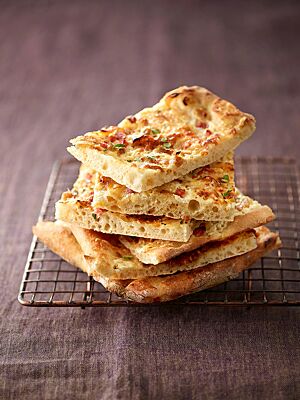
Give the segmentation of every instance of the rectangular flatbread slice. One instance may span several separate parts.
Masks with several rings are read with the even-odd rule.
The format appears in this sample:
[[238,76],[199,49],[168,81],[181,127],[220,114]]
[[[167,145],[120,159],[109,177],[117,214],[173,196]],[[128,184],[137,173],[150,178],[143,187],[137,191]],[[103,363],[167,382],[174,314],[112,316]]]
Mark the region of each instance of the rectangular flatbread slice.
[[85,169],[81,167],[79,176],[74,185],[72,190],[63,193],[61,199],[55,204],[55,210],[56,219],[69,223],[76,224],[84,228],[106,233],[135,236],[147,238],[184,242],[188,241],[194,230],[199,226],[201,222],[193,219],[178,220],[166,217],[160,217],[140,215],[127,215],[98,208],[94,209],[92,205],[94,181],[94,174],[84,174]]
[[[173,275],[159,276],[133,280],[118,280],[105,277],[101,275],[97,275],[97,279],[108,290],[128,300],[143,303],[163,302],[172,300],[225,282],[238,276],[240,272],[244,270],[268,252],[280,247],[280,240],[278,235],[270,231],[267,228],[261,227],[255,230],[257,246],[254,250],[244,254],[188,271],[179,272]],[[65,260],[87,273],[91,270],[91,263],[93,266],[94,262],[92,257],[85,256],[84,252],[70,229],[64,224],[59,224],[51,222],[39,222],[33,229],[34,234],[52,250]]]
[[248,229],[252,229],[270,222],[274,219],[274,215],[271,209],[265,205],[263,206],[256,201],[240,193],[237,198],[236,207],[236,215],[233,221],[203,221],[199,227],[195,229],[190,239],[186,242],[181,242],[148,239],[126,236],[120,236],[119,239],[123,245],[129,249],[140,261],[146,264],[158,264],[168,260],[182,253],[191,251],[209,242],[224,240],[229,237]]
[[[184,176],[168,183],[150,190],[139,193],[125,187],[117,183],[110,178],[105,177],[101,174],[97,173],[95,181],[93,203],[93,207],[104,209],[125,214],[139,214],[163,216],[179,219],[191,218],[199,220],[214,221],[233,220],[235,209],[235,195],[233,154],[231,151],[219,161],[215,162],[211,165],[199,168]],[[89,169],[87,175],[91,174]]]
[[186,295],[205,290],[223,283],[238,277],[240,273],[248,268],[263,256],[272,251],[277,249],[282,245],[278,234],[272,232],[266,228],[262,227],[256,230],[257,240],[257,245],[256,249],[244,254],[188,271],[180,272],[173,275],[150,277],[134,280],[115,280],[102,277],[99,280],[106,289],[125,299],[139,303],[153,303],[171,301]]
[[252,134],[255,129],[255,120],[252,115],[242,112],[229,102],[221,98],[204,88],[196,86],[189,87],[183,86],[169,92],[153,107],[144,109],[133,116],[127,117],[116,126],[106,127],[98,131],[86,133],[71,140],[72,146],[67,149],[73,156],[89,167],[112,179],[116,182],[137,192],[145,191],[161,185],[183,176],[200,167],[213,163],[235,148]]
[[[209,243],[202,247],[191,252],[180,255],[164,263],[156,265],[142,263],[135,257],[121,243],[116,241],[116,238],[109,235],[98,235],[97,245],[99,250],[97,257],[91,259],[94,261],[89,263],[88,274],[96,280],[101,276],[113,279],[140,279],[148,276],[169,275],[180,271],[194,269],[211,263],[216,262],[248,252],[257,247],[255,232],[251,230],[240,233],[224,241],[220,242]],[[39,222],[33,229],[34,233],[51,249],[51,243],[48,239],[47,229],[54,233],[57,225],[59,230],[64,225],[60,220],[58,223],[48,222]],[[73,231],[72,225],[65,225],[66,229]],[[78,229],[75,224],[74,228]]]

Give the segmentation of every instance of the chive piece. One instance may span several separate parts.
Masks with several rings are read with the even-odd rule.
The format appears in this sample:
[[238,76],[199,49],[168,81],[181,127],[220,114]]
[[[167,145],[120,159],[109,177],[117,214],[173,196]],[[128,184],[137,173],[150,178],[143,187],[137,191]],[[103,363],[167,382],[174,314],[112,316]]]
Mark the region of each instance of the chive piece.
[[97,221],[97,215],[94,213],[92,213],[92,217]]
[[167,142],[169,140],[167,138],[163,138],[162,137],[161,142]]
[[151,130],[154,135],[156,135],[160,133],[160,130],[152,128]]
[[120,143],[119,143],[112,146],[116,147],[114,148],[121,149],[125,147],[125,145]]
[[222,182],[224,183],[228,183],[229,181],[229,175],[225,174],[227,175],[224,175],[221,179]]
[[168,149],[171,147],[171,143],[167,142],[164,142],[163,144],[163,148],[164,147]]
[[226,192],[222,193],[223,198],[225,198],[229,196],[229,195],[232,191],[232,189],[227,190]]
[[125,260],[130,260],[134,257],[130,255],[125,255],[121,257]]
[[149,155],[151,156],[147,156],[148,159],[155,160],[156,158],[156,157]]

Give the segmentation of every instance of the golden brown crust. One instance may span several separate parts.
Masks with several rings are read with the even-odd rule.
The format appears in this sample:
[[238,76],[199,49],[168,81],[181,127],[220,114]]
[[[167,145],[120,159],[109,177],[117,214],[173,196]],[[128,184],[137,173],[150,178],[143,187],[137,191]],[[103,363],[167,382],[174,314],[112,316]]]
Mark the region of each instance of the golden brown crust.
[[142,262],[148,264],[156,264],[161,263],[185,252],[191,251],[210,242],[224,240],[247,229],[252,229],[265,224],[273,220],[274,219],[274,215],[271,209],[267,206],[263,206],[257,205],[254,210],[247,213],[247,214],[236,216],[233,222],[229,222],[224,229],[214,229],[211,235],[207,222],[203,223],[205,228],[198,237],[197,229],[188,242],[180,242],[156,240],[128,237],[130,236],[120,236],[121,243],[125,246]]
[[266,228],[260,228],[258,232],[258,247],[250,252],[233,258],[222,261],[189,271],[181,272],[173,275],[153,277],[138,280],[126,281],[106,279],[102,276],[101,282],[107,289],[129,300],[141,303],[147,303],[171,301],[179,297],[183,296],[212,287],[237,277],[239,273],[248,268],[256,261],[267,253],[281,246],[281,243],[278,234],[273,233]]
[[199,220],[214,221],[229,220],[233,220],[235,209],[235,203],[236,193],[234,181],[234,165],[232,151],[220,160],[219,160],[208,166],[199,168],[180,178],[153,189],[139,193],[133,191],[98,173],[95,180],[93,203],[93,208],[103,208],[115,212],[119,212],[123,214],[144,214],[169,217],[177,219],[193,218]]
[[180,241],[187,241],[190,237],[193,231],[201,222],[189,219],[185,220],[178,220],[162,216],[158,217],[147,215],[127,215],[98,208],[94,209],[91,204],[93,196],[94,172],[87,169],[83,166],[81,166],[79,175],[71,191],[64,192],[61,198],[56,204],[56,219],[69,223],[78,225],[86,229],[91,229],[105,233],[126,235],[166,240]]
[[55,253],[61,256],[65,260],[71,264],[81,269],[85,272],[89,271],[88,270],[88,265],[85,258],[80,246],[76,240],[70,229],[66,225],[57,222],[43,221],[39,221],[36,225],[32,227],[33,234],[37,236],[41,242],[42,242],[50,249]]
[[[97,257],[90,257],[87,271],[95,280],[99,280],[102,276],[113,279],[141,279],[150,276],[169,275],[184,270],[189,270],[241,254],[256,248],[256,239],[253,231],[246,231],[224,241],[209,243],[191,252],[182,254],[166,262],[155,265],[142,263],[135,257],[119,242],[115,236],[98,234],[97,238]],[[54,222],[52,228],[50,222],[44,228],[43,237],[41,236],[41,240],[47,240],[52,249],[60,255],[66,252],[58,242],[56,249],[54,246],[55,235],[51,232],[57,230]],[[86,241],[90,240],[92,233],[86,235],[84,230],[80,236],[80,240],[84,239]],[[68,232],[73,229],[75,232],[81,229],[70,224],[66,226]],[[51,242],[47,236],[47,229],[49,229]],[[59,221],[61,227],[65,226],[63,222]],[[78,242],[82,253],[81,242]],[[88,246],[94,250],[93,244]],[[87,247],[85,242],[82,247]],[[87,263],[87,256],[85,260]]]
[[253,116],[242,112],[229,102],[220,98],[206,89],[197,86],[189,87],[183,86],[168,93],[153,107],[144,109],[135,115],[124,119],[118,126],[111,126],[95,132],[89,132],[70,141],[73,146],[67,149],[72,155],[91,168],[121,184],[137,192],[148,190],[185,175],[196,168],[210,164],[219,159],[227,153],[235,148],[252,134],[255,128],[255,120]]
[[[258,248],[250,252],[245,254],[189,271],[181,272],[171,275],[132,280],[120,280],[105,278],[99,274],[96,279],[101,283],[109,290],[129,300],[143,303],[147,303],[168,301],[198,291],[203,290],[236,277],[241,271],[247,268],[254,262],[268,252],[280,246],[280,240],[278,234],[272,233],[266,227],[261,227],[256,230]],[[94,268],[94,260],[90,257],[84,257],[83,252],[69,228],[64,225],[51,222],[39,222],[33,229],[34,234],[50,248],[64,259],[86,272],[90,274]]]

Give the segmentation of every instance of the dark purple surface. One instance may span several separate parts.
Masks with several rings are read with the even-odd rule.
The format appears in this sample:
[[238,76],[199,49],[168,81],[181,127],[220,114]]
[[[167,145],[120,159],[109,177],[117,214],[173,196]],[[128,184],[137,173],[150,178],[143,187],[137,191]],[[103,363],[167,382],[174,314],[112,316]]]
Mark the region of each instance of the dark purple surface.
[[300,123],[299,111],[300,89],[299,75],[300,7],[298,2],[230,2],[172,1],[32,1],[0,2],[0,115],[1,187],[0,229],[1,261],[0,280],[2,284],[0,295],[0,399],[47,399],[190,399],[194,398],[267,399],[294,399],[300,396],[299,309],[273,308],[239,309],[194,307],[126,309],[37,309],[21,307],[16,299],[31,236],[31,227],[38,215],[46,183],[54,160],[65,156],[68,139],[84,131],[116,122],[124,116],[154,102],[167,90],[182,84],[200,84],[231,100],[257,117],[257,131],[251,140],[239,147],[238,154],[298,156]]

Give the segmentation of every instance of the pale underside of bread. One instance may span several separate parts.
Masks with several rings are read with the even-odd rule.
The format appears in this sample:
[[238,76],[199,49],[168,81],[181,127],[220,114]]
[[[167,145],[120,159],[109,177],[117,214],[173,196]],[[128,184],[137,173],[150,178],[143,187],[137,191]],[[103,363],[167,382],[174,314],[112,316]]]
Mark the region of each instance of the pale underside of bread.
[[[235,208],[235,194],[233,152],[231,152],[220,160],[208,166],[199,168],[180,178],[156,188],[139,193],[131,190],[117,183],[110,178],[103,177],[100,173],[97,173],[95,181],[93,201],[93,207],[106,209],[115,212],[119,212],[125,214],[143,214],[159,216],[163,215],[169,217],[179,219],[187,217],[202,220],[210,221],[233,220]],[[84,170],[80,173],[87,173]],[[93,173],[89,171],[88,174]]]
[[229,102],[220,98],[206,89],[195,86],[193,87],[181,87],[168,93],[153,107],[144,109],[134,116],[127,117],[117,126],[106,127],[99,131],[91,132],[71,140],[72,146],[67,149],[72,155],[90,168],[137,192],[145,191],[164,184],[184,175],[197,168],[213,163],[235,148],[252,134],[255,128],[255,120],[252,115],[242,112]]
[[[143,279],[127,280],[117,280],[97,275],[97,279],[105,287],[109,290],[129,300],[142,303],[147,303],[169,301],[188,294],[203,290],[234,278],[238,276],[240,272],[247,268],[266,253],[280,246],[280,240],[278,235],[271,232],[265,227],[256,228],[256,236],[257,248],[245,254],[188,271],[181,272],[171,275],[152,277],[148,277]],[[91,271],[94,267],[94,261],[92,257],[85,256],[83,251],[69,227],[65,224],[50,222],[39,222],[33,229],[33,233],[53,251],[67,261],[91,275]]]
[[189,242],[180,242],[157,240],[138,238],[126,236],[120,236],[119,239],[123,245],[129,249],[140,261],[146,264],[158,264],[170,259],[182,253],[191,251],[209,242],[224,240],[229,237],[248,229],[252,229],[270,222],[274,219],[274,215],[271,209],[267,206],[261,206],[258,202],[254,202],[253,207],[248,207],[249,209],[247,213],[236,216],[233,222],[202,222],[200,228],[196,229],[188,241]]
[[[212,243],[188,253],[183,254],[166,262],[157,265],[143,264],[135,257],[113,236],[109,235],[99,235],[97,241],[98,250],[97,255],[89,265],[88,274],[92,276],[95,280],[99,280],[99,276],[116,279],[138,279],[150,276],[154,276],[172,274],[184,270],[189,270],[241,254],[253,250],[256,246],[256,239],[254,231],[247,231],[230,238],[225,241]],[[43,222],[39,222],[35,228],[35,232],[39,238],[37,231],[38,227],[43,230]],[[72,225],[67,225],[66,229],[72,231]],[[88,234],[84,240],[90,240]],[[47,245],[51,250],[52,248],[48,241]],[[59,230],[63,223],[59,222]],[[53,223],[52,230],[57,225]],[[79,238],[78,233],[75,237]]]

